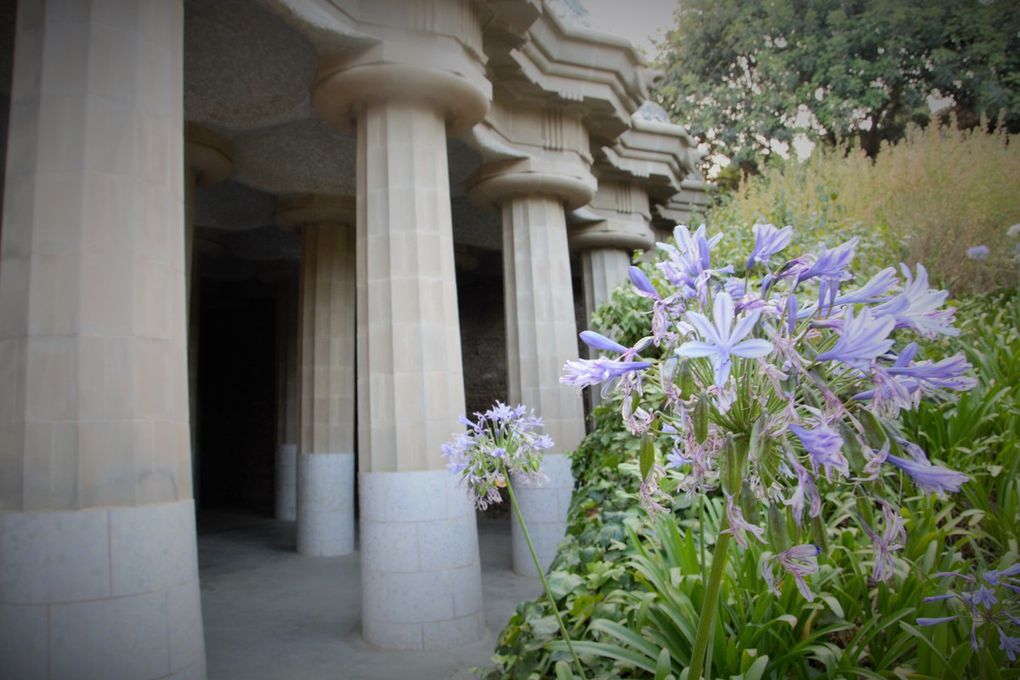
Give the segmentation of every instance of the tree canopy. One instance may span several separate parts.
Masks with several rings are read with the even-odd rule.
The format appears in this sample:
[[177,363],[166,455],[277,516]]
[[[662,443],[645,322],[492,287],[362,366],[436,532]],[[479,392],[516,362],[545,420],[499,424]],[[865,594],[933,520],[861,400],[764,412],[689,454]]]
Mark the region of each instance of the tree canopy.
[[959,125],[970,128],[986,118],[992,126],[1002,122],[1013,132],[1020,130],[1020,2],[1005,0],[680,0],[673,27],[662,44],[658,64],[667,74],[657,96],[674,119],[745,170],[752,170],[781,144],[791,144],[798,133],[815,142],[857,141],[873,157],[883,142],[901,139],[909,123],[926,124],[931,117],[930,98],[948,100]]

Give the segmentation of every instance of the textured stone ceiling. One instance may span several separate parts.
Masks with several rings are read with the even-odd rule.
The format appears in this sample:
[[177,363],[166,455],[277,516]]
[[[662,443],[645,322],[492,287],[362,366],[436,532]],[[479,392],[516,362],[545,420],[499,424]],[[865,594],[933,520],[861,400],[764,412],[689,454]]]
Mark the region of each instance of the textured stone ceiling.
[[356,152],[355,138],[351,135],[338,132],[319,118],[310,118],[239,134],[234,139],[234,153],[235,175],[238,180],[262,190],[278,194],[295,193],[320,193],[336,195],[351,195],[355,194]]
[[310,42],[269,10],[250,0],[185,0],[185,106],[186,118],[225,134],[312,117],[308,87],[315,73],[318,57]]
[[[225,232],[215,243],[226,253],[244,260],[291,260],[299,253],[295,235],[274,231],[276,197],[288,194],[311,193],[352,196],[356,190],[356,143],[353,135],[335,131],[311,110],[308,89],[316,70],[318,55],[312,41],[281,15],[253,0],[185,0],[185,27],[184,102],[186,119],[227,137],[231,141],[234,172],[230,180],[196,191],[195,220],[200,227]],[[501,241],[498,213],[476,209],[463,198],[465,181],[478,167],[482,158],[470,147],[455,138],[448,143],[451,193],[454,197],[455,240],[486,249],[499,249]],[[358,35],[336,35],[333,40],[359,41]]]
[[203,227],[212,227],[232,231],[247,230],[274,223],[276,198],[271,194],[260,191],[232,180],[228,180],[195,191],[195,225]]

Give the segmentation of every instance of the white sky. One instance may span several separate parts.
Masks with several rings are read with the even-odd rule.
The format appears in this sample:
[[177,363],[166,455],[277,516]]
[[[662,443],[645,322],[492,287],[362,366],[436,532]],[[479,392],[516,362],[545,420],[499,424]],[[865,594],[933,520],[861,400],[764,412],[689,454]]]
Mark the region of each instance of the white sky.
[[585,7],[589,12],[589,18],[593,27],[626,39],[643,51],[649,60],[654,56],[651,37],[671,27],[673,22],[672,15],[678,0],[582,0]]

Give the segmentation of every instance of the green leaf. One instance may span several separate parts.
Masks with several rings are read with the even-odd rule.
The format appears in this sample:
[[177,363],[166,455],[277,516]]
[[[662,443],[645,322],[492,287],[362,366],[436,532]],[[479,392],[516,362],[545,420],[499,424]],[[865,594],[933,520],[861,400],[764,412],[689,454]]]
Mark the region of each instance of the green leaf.
[[819,599],[826,603],[830,609],[838,618],[843,619],[845,618],[845,614],[841,604],[835,597],[826,593],[819,593]]
[[767,667],[769,659],[768,655],[764,655],[757,658],[743,674],[743,680],[760,680],[763,676]]
[[563,598],[568,594],[582,585],[583,581],[582,576],[564,571],[557,570],[552,572],[548,576],[548,581],[549,587],[554,599],[559,600]]
[[646,480],[653,467],[655,460],[655,450],[653,441],[650,435],[645,435],[642,439],[639,458],[641,479]]
[[560,660],[555,665],[556,680],[574,680],[574,676],[567,661]]
[[659,654],[654,678],[656,680],[666,680],[667,676],[671,673],[672,668],[671,661],[671,657],[668,649],[664,647]]

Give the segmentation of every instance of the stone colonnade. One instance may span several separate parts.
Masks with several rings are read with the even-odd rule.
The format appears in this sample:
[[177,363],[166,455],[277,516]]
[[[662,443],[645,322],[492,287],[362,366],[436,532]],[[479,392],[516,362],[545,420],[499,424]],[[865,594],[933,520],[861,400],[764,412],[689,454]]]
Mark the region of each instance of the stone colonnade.
[[5,678],[92,678],[204,677],[204,647],[197,569],[189,435],[187,381],[182,82],[182,3],[175,0],[144,0],[114,5],[36,1],[18,6],[0,267],[0,654]]
[[[506,141],[470,181],[473,198],[503,213],[510,401],[525,403],[543,417],[558,447],[545,460],[546,485],[520,491],[522,506],[546,566],[562,537],[572,486],[568,457],[584,435],[581,397],[558,381],[562,362],[577,355],[566,212],[589,203],[605,219],[574,230],[573,247],[584,249],[586,299],[594,306],[624,271],[625,250],[647,243],[647,195],[607,181],[597,196],[588,123],[579,111],[586,96],[539,86],[552,104],[493,101],[478,5],[464,0],[437,0],[409,14],[401,3],[363,3],[375,41],[321,60],[312,89],[312,107],[328,124],[357,135],[357,207],[313,195],[281,201],[278,222],[301,230],[304,249],[298,310],[280,312],[281,331],[299,325],[301,342],[282,346],[278,516],[298,520],[299,551],[319,556],[353,550],[355,447],[358,458],[363,634],[368,642],[387,648],[430,649],[476,641],[485,634],[475,510],[440,456],[441,445],[458,429],[464,401],[447,155],[447,138],[489,123]],[[13,677],[204,678],[204,648],[197,571],[188,393],[188,288],[193,220],[183,213],[195,187],[230,175],[227,145],[196,128],[185,135],[182,111],[182,0],[140,0],[112,5],[39,0],[19,4],[0,264],[0,658]],[[492,72],[523,68],[538,81],[559,79],[532,46],[505,56]],[[490,25],[515,44],[540,9],[524,2]],[[571,37],[550,17],[535,41],[559,38],[587,50],[584,35]],[[637,75],[633,84],[592,86],[597,97],[631,96],[642,89]],[[534,573],[515,523],[514,566],[519,573]],[[626,127],[604,105],[599,125]]]

